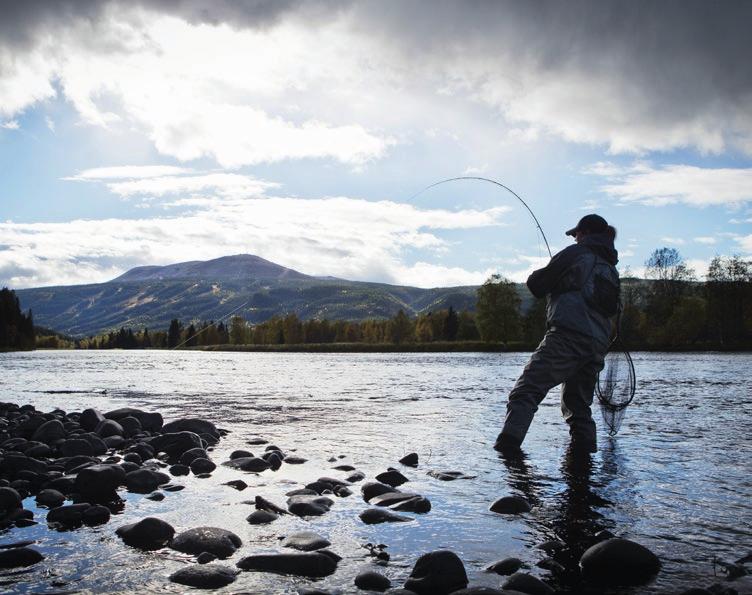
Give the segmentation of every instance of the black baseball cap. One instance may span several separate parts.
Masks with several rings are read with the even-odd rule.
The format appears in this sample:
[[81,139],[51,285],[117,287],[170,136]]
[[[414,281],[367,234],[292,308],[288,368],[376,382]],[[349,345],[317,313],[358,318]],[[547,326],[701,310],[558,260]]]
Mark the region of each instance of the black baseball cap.
[[593,233],[600,233],[605,232],[608,228],[608,223],[604,218],[596,214],[590,214],[581,218],[576,227],[573,228],[565,232],[565,235],[571,236],[575,236],[576,232]]

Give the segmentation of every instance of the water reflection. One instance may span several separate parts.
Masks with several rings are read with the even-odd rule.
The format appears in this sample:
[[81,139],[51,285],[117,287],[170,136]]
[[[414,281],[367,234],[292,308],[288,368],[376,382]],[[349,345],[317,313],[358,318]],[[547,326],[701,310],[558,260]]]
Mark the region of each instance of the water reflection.
[[614,505],[611,501],[597,492],[607,493],[612,480],[617,477],[619,468],[619,455],[615,443],[611,442],[601,451],[602,461],[599,472],[594,458],[568,446],[560,461],[560,481],[557,486],[559,492],[551,498],[547,496],[548,479],[537,473],[524,452],[509,456],[500,456],[507,470],[507,480],[513,492],[526,498],[534,509],[528,519],[531,541],[529,545],[540,550],[540,565],[548,571],[550,583],[564,592],[588,593],[587,585],[582,584],[579,568],[579,561],[585,550],[600,540],[611,535],[615,528],[613,521],[606,518],[599,510]]

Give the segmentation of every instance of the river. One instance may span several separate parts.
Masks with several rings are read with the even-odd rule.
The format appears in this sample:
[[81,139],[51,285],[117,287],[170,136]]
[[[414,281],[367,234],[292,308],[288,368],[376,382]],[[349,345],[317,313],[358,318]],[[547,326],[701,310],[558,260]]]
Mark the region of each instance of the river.
[[[524,446],[525,459],[507,465],[491,448],[503,419],[506,396],[528,358],[527,354],[321,354],[158,351],[43,351],[0,355],[0,400],[34,405],[40,410],[134,407],[161,412],[166,420],[186,416],[206,418],[231,432],[211,454],[219,465],[234,449],[247,448],[246,440],[257,435],[310,461],[256,476],[219,466],[210,478],[175,478],[187,488],[157,502],[129,493],[124,511],[104,526],[61,532],[49,531],[32,497],[25,502],[40,524],[0,534],[0,544],[32,538],[47,558],[24,573],[3,573],[0,579],[13,592],[127,591],[184,592],[166,578],[190,560],[171,549],[146,554],[123,545],[114,532],[118,526],[149,516],[161,517],[180,530],[207,524],[235,531],[244,545],[227,563],[231,565],[246,554],[279,550],[278,537],[299,530],[312,529],[332,541],[331,549],[343,557],[335,574],[319,581],[244,571],[224,592],[291,593],[310,585],[352,593],[355,574],[370,563],[363,543],[386,543],[392,562],[382,570],[396,586],[403,584],[419,554],[442,548],[451,549],[464,561],[472,585],[499,586],[504,578],[482,572],[486,565],[512,555],[530,564],[529,572],[550,581],[552,574],[534,565],[546,555],[536,545],[557,538],[573,546],[573,559],[555,585],[577,592],[576,561],[578,546],[602,528],[645,545],[660,557],[664,568],[650,585],[617,593],[670,593],[725,580],[714,576],[713,557],[730,562],[752,551],[752,448],[752,354],[691,353],[635,353],[638,393],[616,438],[599,433],[599,451],[588,465],[573,465],[566,453],[568,433],[560,415],[558,393],[553,390],[540,408]],[[309,521],[284,517],[267,526],[250,526],[243,520],[254,508],[244,502],[258,494],[283,505],[284,493],[322,476],[344,477],[328,460],[334,456],[364,472],[370,480],[389,466],[399,467],[411,481],[402,487],[431,499],[433,509],[412,522],[366,526],[356,516],[367,506],[357,493],[337,500],[330,513]],[[510,494],[524,495],[534,505],[531,513],[510,518],[487,510],[496,498]],[[460,470],[475,478],[444,483],[426,474],[430,470]],[[418,469],[401,468],[397,459],[414,450],[421,457]],[[221,483],[242,477],[250,486],[240,493]],[[743,592],[752,592],[748,576],[728,584]]]

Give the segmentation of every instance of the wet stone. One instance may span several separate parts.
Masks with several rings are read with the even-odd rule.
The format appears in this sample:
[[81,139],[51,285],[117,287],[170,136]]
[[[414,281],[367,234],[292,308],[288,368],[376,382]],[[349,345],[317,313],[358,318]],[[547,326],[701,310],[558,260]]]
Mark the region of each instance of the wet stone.
[[550,595],[554,593],[554,589],[539,579],[527,573],[516,573],[511,576],[503,583],[502,587],[504,590],[517,591],[531,595]]
[[154,491],[157,487],[170,481],[170,477],[166,474],[161,472],[145,468],[141,468],[126,474],[125,481],[128,491],[136,493],[146,494]]
[[334,573],[340,557],[326,550],[315,551],[317,552],[299,553],[260,554],[244,557],[236,565],[243,570],[250,571],[257,571],[310,577],[315,578],[328,576]]
[[393,469],[390,469],[385,472],[379,474],[374,478],[378,481],[382,483],[393,487],[397,487],[409,481],[408,478],[398,471]]
[[399,460],[399,464],[400,463],[406,466],[413,467],[417,467],[419,462],[418,454],[413,452],[406,455]]
[[196,555],[206,552],[210,552],[220,558],[226,558],[232,555],[242,544],[241,539],[233,533],[224,529],[213,527],[197,527],[180,533],[169,544],[170,548],[181,552]]
[[182,476],[189,475],[190,471],[190,467],[186,465],[180,464],[176,464],[169,467],[169,472],[174,476]]
[[255,457],[243,457],[223,463],[225,466],[250,472],[260,472],[269,469],[270,467],[269,463],[263,459]]
[[107,507],[100,505],[94,505],[84,510],[81,516],[83,524],[90,526],[95,526],[107,523],[110,519],[111,515],[110,511]]
[[344,464],[342,465],[334,466],[333,468],[334,470],[343,471],[355,471],[355,467],[351,465]]
[[206,564],[212,562],[217,559],[217,556],[209,552],[204,552],[200,554],[196,557],[197,563],[202,564]]
[[264,510],[257,510],[252,513],[246,518],[247,522],[252,525],[267,524],[279,518],[277,514]]
[[433,470],[426,473],[430,476],[443,481],[454,481],[460,479],[474,479],[478,476],[467,475],[461,472],[457,471],[437,471]]
[[253,453],[245,450],[235,450],[230,454],[229,459],[234,460],[240,458],[250,458],[254,457]]
[[161,501],[165,499],[165,495],[162,492],[156,491],[146,496],[146,499],[153,501]]
[[519,558],[509,557],[492,564],[486,568],[486,572],[490,572],[502,575],[510,575],[515,573],[523,566],[523,562]]
[[605,585],[632,585],[643,584],[652,578],[659,570],[661,566],[660,560],[647,548],[630,540],[618,538],[613,538],[598,543],[589,548],[582,556],[580,560],[580,567],[586,580]]
[[81,526],[83,522],[82,518],[83,512],[91,506],[89,503],[78,503],[54,508],[49,511],[46,518],[47,523],[57,525],[63,528],[73,528]]
[[349,483],[357,483],[365,479],[365,475],[363,472],[357,471],[348,476],[346,479]]
[[208,458],[208,455],[205,449],[201,448],[192,448],[182,454],[180,458],[179,463],[183,465],[190,466],[193,461],[199,458]]
[[239,491],[245,490],[248,486],[248,484],[242,480],[232,480],[223,484],[231,487]]
[[210,589],[215,589],[223,587],[233,583],[236,579],[237,571],[232,568],[220,565],[208,565],[197,565],[191,566],[178,570],[169,577],[170,581],[180,584],[197,588]]
[[378,524],[388,522],[407,522],[412,520],[411,518],[395,514],[383,508],[371,508],[360,513],[359,518],[366,524]]
[[366,570],[359,573],[356,577],[354,581],[355,586],[363,590],[383,592],[391,587],[391,581],[386,576],[374,571]]
[[162,486],[162,490],[164,491],[171,492],[177,492],[182,490],[186,487],[185,486],[178,484],[170,484]]
[[297,465],[303,464],[307,462],[308,459],[298,456],[291,455],[286,457],[285,456],[284,462],[288,464]]
[[523,498],[519,496],[505,496],[495,501],[490,508],[490,511],[500,514],[517,514],[530,512],[531,508],[529,503]]
[[31,566],[39,562],[44,559],[43,555],[35,549],[23,546],[15,548],[0,550],[0,568],[14,568]]
[[164,521],[153,517],[148,517],[136,523],[125,525],[120,527],[116,530],[116,534],[128,545],[134,547],[147,550],[155,550],[164,547],[173,537],[175,532],[173,527]]
[[457,555],[447,550],[439,550],[422,555],[416,562],[410,576],[405,583],[405,588],[421,595],[444,595],[466,587],[468,583],[467,575],[463,563]]
[[282,546],[303,551],[311,551],[325,548],[331,545],[331,542],[323,537],[313,532],[306,531],[304,532],[299,532],[286,537],[282,542]]
[[361,491],[364,501],[369,502],[372,498],[388,493],[396,493],[398,490],[391,486],[378,482],[368,482],[361,487]]
[[324,496],[291,496],[287,502],[289,512],[295,515],[303,517],[310,516],[320,516],[328,512],[333,504],[332,500]]
[[3,511],[11,510],[22,507],[22,499],[18,491],[11,487],[0,487],[0,514]]
[[197,475],[210,473],[216,469],[216,464],[210,460],[205,458],[197,458],[190,464],[190,468],[193,473]]

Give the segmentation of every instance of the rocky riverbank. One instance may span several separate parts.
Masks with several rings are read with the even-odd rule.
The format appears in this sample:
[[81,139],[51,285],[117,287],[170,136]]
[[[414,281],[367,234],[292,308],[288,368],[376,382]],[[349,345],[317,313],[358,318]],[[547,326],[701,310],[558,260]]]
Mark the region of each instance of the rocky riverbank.
[[[237,527],[194,526],[180,531],[158,516],[146,516],[132,523],[116,522],[133,493],[157,502],[173,491],[179,499],[183,477],[209,478],[220,469],[235,470],[240,477],[224,483],[229,491],[247,489],[249,481],[274,474],[284,466],[311,465],[307,458],[257,438],[246,440],[247,448],[228,453],[225,460],[212,460],[226,431],[205,420],[187,417],[165,423],[161,414],[127,407],[103,413],[91,408],[80,412],[53,411],[43,414],[30,405],[0,404],[0,569],[29,568],[44,561],[44,553],[23,535],[26,529],[44,521],[51,531],[71,531],[83,526],[102,527],[122,541],[122,547],[146,551],[177,551],[190,561],[165,579],[174,583],[208,589],[222,588],[235,582],[241,572],[274,573],[315,579],[335,575],[341,559],[329,540],[312,530],[281,534],[276,553],[247,551]],[[418,455],[412,452],[372,478],[334,457],[329,462],[341,479],[323,474],[316,480],[287,489],[284,501],[257,494],[248,503],[254,509],[246,518],[247,524],[274,527],[284,517],[311,519],[328,515],[339,499],[352,498],[357,490],[365,503],[357,517],[362,524],[411,523],[417,516],[430,514],[433,506],[425,495],[403,489],[411,473],[420,467]],[[561,541],[540,543],[542,578],[535,577],[521,560],[507,557],[490,565],[486,572],[499,576],[495,587],[470,585],[464,563],[453,551],[416,552],[410,575],[402,585],[393,584],[385,571],[391,562],[386,544],[364,544],[365,557],[371,562],[355,576],[354,581],[329,590],[305,587],[299,593],[338,593],[359,590],[398,593],[434,594],[451,593],[510,593],[549,594],[566,587],[564,564],[570,545]],[[643,546],[604,531],[591,536],[591,543],[579,560],[579,586],[595,594],[616,586],[646,584],[661,570],[660,560]],[[525,515],[532,505],[520,496],[501,494],[495,502],[488,502],[489,510],[498,515]],[[432,470],[428,473],[440,483],[473,480],[473,476],[454,470]],[[23,506],[32,497],[37,510],[47,511],[43,518]],[[726,585],[703,592],[734,593]],[[729,572],[746,572],[743,559]],[[232,566],[221,562],[236,555],[242,556]]]

